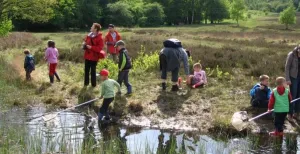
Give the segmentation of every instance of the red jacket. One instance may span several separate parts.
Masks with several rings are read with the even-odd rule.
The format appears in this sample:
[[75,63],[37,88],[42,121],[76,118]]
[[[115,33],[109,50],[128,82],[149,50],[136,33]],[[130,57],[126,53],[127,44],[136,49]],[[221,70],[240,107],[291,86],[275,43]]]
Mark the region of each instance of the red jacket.
[[111,36],[110,32],[107,33],[105,37],[105,41],[104,41],[107,46],[107,49],[110,54],[118,54],[118,50],[117,52],[116,49],[114,46],[117,41],[121,40],[121,37],[117,31],[115,31],[116,35],[116,40],[114,41],[112,36]]
[[[272,92],[269,102],[268,107],[269,110],[272,110],[274,108],[275,100],[274,92]],[[277,86],[277,91],[279,95],[283,95],[285,91],[285,87],[281,86],[279,86],[278,88]],[[290,92],[289,92],[288,96],[289,98],[290,103],[292,100],[292,96]]]
[[84,55],[84,59],[94,61],[98,61],[100,58],[101,57],[100,52],[103,49],[104,45],[103,39],[102,37],[102,33],[99,32],[94,38],[90,37],[90,33],[85,39],[86,45],[89,45],[93,48],[89,49],[86,49]]

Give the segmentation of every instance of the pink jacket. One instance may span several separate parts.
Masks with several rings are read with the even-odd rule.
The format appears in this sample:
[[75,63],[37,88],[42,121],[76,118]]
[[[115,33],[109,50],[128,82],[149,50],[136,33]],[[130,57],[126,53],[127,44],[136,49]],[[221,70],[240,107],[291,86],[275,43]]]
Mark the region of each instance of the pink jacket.
[[57,48],[53,48],[49,47],[46,49],[45,55],[45,59],[46,59],[48,63],[58,63],[58,56],[59,56]]

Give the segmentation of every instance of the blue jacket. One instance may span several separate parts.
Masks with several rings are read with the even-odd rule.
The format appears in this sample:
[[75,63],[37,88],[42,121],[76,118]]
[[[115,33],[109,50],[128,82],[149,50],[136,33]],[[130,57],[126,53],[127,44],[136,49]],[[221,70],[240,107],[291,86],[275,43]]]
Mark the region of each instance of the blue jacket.
[[24,69],[27,71],[31,71],[35,70],[35,64],[34,57],[33,56],[29,54],[30,55],[26,55],[25,57],[24,64]]
[[271,96],[272,91],[269,87],[265,86],[265,89],[261,90],[260,87],[260,83],[257,83],[250,91],[250,96],[255,99],[262,100],[269,100]]
[[163,48],[160,53],[166,56],[167,66],[167,71],[172,71],[176,68],[180,68],[180,63],[183,62],[185,74],[188,75],[189,75],[189,67],[188,56],[185,49],[181,48]]

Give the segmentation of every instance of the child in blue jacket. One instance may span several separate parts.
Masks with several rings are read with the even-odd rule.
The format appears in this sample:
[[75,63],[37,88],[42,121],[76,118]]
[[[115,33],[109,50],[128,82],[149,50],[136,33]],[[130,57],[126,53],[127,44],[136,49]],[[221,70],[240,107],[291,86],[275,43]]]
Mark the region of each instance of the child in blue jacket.
[[25,58],[24,63],[24,67],[26,74],[26,80],[29,81],[31,80],[31,73],[34,69],[35,71],[35,66],[34,57],[31,55],[29,50],[27,48],[25,51],[24,49]]
[[259,78],[260,82],[255,85],[254,86],[250,91],[251,100],[251,104],[253,107],[266,108],[268,107],[268,103],[272,92],[270,88],[268,87],[269,85],[269,76],[265,75],[261,75]]

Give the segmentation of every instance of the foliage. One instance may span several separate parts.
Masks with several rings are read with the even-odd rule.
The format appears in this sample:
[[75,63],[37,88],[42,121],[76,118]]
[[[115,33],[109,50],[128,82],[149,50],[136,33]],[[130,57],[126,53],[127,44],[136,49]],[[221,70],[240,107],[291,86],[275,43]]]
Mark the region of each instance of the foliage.
[[297,23],[296,22],[296,11],[294,7],[292,6],[289,7],[282,12],[280,14],[279,21],[280,23],[285,25],[286,27],[286,29],[288,29],[288,25],[293,24]]
[[246,9],[245,3],[244,0],[233,0],[230,7],[230,13],[231,19],[235,20],[239,26],[239,21],[244,19],[245,18],[244,16]]
[[8,34],[12,29],[13,28],[12,21],[7,19],[3,19],[1,20],[0,21],[0,37],[7,36]]
[[107,59],[100,60],[98,63],[97,67],[97,71],[99,72],[103,69],[107,69],[109,72],[109,78],[116,79],[117,79],[118,73],[118,66],[113,60],[106,58]]
[[145,14],[145,16],[144,20],[146,18],[145,26],[159,26],[163,24],[164,18],[165,16],[163,8],[159,3],[152,3],[145,5],[144,16]]
[[132,13],[129,9],[130,9],[130,5],[129,5],[126,3],[120,1],[112,4],[108,4],[109,15],[107,17],[110,22],[120,26],[131,26],[133,25],[134,17]]

